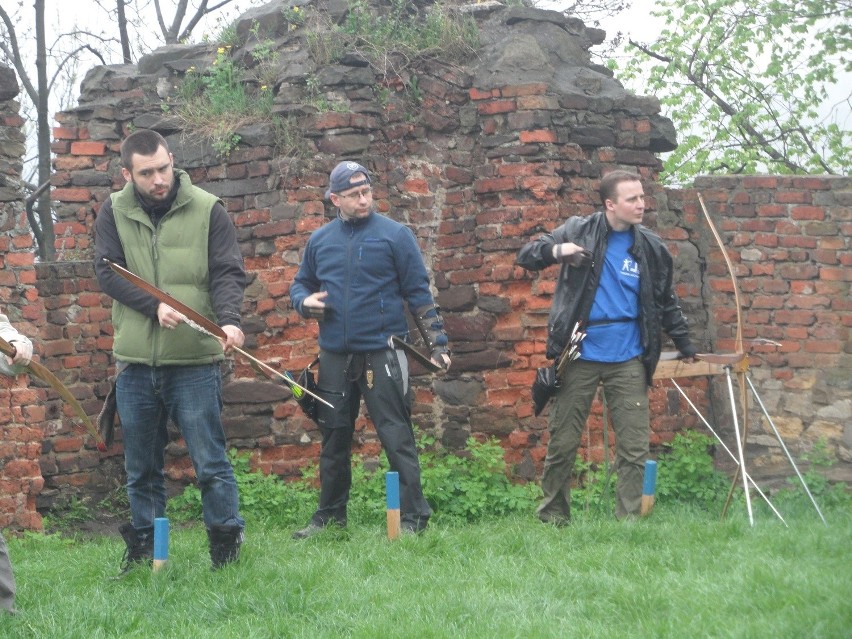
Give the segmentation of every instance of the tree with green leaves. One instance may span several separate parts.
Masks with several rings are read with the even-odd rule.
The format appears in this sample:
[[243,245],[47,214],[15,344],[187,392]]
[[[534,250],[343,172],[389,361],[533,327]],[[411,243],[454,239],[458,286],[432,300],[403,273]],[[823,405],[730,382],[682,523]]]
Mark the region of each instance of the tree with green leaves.
[[666,24],[653,43],[629,42],[636,53],[621,73],[627,82],[642,87],[641,92],[659,97],[665,113],[683,136],[677,149],[665,159],[664,181],[676,184],[688,183],[695,175],[710,173],[849,174],[852,163],[852,133],[839,118],[837,106],[850,104],[850,86],[846,84],[832,105],[831,91],[839,88],[838,77],[852,72],[849,54],[852,38],[852,2],[846,0],[717,0],[661,0],[652,14]]

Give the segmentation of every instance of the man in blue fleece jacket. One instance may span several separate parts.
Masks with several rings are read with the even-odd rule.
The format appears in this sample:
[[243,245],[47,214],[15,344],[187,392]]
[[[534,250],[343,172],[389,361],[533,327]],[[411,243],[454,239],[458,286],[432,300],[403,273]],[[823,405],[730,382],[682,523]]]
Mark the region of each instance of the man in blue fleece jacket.
[[422,532],[432,512],[422,493],[418,455],[410,416],[412,399],[406,355],[389,344],[393,336],[408,339],[407,306],[431,352],[431,360],[447,369],[450,364],[448,341],[439,310],[430,291],[429,278],[416,239],[409,228],[374,211],[369,170],[356,162],[341,162],[332,170],[326,196],[338,210],[338,217],[311,234],[290,293],[292,304],[302,316],[320,318],[318,391],[335,409],[318,403],[317,421],[322,431],[319,505],[308,526],[294,533],[294,539],[308,538],[329,525],[345,526],[351,478],[351,445],[362,396],[393,471],[399,472],[401,523],[403,532]]

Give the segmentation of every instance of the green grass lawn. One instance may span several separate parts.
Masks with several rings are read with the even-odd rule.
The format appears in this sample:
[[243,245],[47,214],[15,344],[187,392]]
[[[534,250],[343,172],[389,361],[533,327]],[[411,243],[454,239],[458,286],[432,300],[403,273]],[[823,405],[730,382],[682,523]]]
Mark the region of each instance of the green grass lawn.
[[829,526],[824,526],[813,510],[785,515],[789,528],[767,512],[757,511],[753,529],[739,510],[721,522],[717,514],[659,502],[651,518],[625,523],[596,512],[578,512],[572,525],[563,529],[541,524],[532,515],[467,525],[432,525],[423,535],[388,541],[383,521],[355,522],[346,530],[328,531],[304,542],[290,539],[291,528],[249,522],[241,561],[217,572],[210,571],[205,532],[198,526],[172,528],[169,564],[157,574],[143,568],[115,580],[124,544],[116,536],[84,540],[53,535],[32,535],[8,539],[18,584],[18,615],[0,615],[0,638],[178,637],[183,638],[364,637],[760,637],[852,637],[852,511],[840,508],[825,513]]

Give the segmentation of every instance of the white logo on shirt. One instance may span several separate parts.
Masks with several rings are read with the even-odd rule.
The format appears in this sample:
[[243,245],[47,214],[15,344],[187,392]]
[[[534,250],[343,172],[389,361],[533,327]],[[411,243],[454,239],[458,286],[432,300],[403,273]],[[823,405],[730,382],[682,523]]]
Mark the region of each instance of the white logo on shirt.
[[633,260],[629,258],[625,258],[623,262],[621,273],[625,275],[632,277],[639,277],[639,268],[638,263]]

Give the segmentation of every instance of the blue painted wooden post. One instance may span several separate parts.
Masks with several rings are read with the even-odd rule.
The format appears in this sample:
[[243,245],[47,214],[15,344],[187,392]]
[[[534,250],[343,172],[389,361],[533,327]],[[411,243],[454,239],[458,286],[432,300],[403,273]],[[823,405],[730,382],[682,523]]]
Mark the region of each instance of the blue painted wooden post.
[[166,518],[155,518],[154,525],[154,541],[153,564],[153,570],[156,572],[165,565],[168,558],[169,538],[169,520]]
[[653,460],[646,460],[645,465],[643,488],[643,492],[641,500],[641,516],[647,516],[652,510],[654,505],[657,474],[657,462]]
[[399,481],[399,476],[398,472],[392,471],[386,472],[386,492],[387,514],[387,530],[388,538],[392,540],[400,536],[400,504]]

